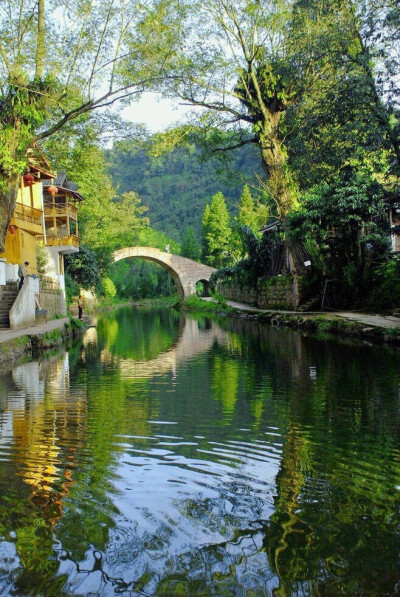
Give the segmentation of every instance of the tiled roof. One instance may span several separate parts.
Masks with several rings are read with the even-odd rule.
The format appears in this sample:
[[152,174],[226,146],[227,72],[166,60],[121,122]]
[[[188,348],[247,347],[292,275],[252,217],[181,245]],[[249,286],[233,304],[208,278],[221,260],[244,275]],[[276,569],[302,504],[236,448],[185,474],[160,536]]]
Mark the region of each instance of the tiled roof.
[[71,194],[80,201],[85,200],[77,191],[79,186],[74,182],[68,180],[67,175],[65,171],[60,171],[57,175],[53,182],[47,181],[43,184],[43,190],[46,192],[48,186],[54,185],[60,190],[58,191],[63,191],[67,192]]

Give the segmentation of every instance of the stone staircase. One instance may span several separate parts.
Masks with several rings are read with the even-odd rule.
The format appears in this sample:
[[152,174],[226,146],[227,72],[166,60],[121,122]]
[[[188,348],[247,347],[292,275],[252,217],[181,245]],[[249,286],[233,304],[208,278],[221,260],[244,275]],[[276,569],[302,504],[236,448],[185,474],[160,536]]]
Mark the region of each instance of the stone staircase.
[[18,283],[9,283],[0,287],[0,329],[8,329],[10,326],[9,312],[17,296],[18,292]]
[[306,312],[310,311],[319,310],[321,302],[321,298],[315,297],[310,299],[306,302],[300,305],[297,309],[297,311],[302,312]]

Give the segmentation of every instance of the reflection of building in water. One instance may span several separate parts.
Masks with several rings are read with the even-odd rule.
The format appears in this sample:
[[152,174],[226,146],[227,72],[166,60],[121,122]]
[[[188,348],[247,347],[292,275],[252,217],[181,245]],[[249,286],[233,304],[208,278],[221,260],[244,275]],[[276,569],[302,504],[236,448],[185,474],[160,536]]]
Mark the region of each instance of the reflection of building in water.
[[44,391],[44,383],[41,363],[37,362],[29,362],[31,363],[26,363],[15,368],[12,372],[12,377],[17,387],[21,390],[21,398],[24,399],[27,395],[31,398],[39,398],[43,397]]
[[12,429],[14,447],[13,456],[17,465],[17,473],[30,488],[31,500],[41,508],[43,518],[49,522],[51,527],[62,515],[62,501],[72,480],[71,475],[75,451],[78,445],[85,441],[85,432],[86,404],[85,395],[70,395],[68,353],[44,361],[27,363],[15,368],[7,382],[9,389],[8,410],[11,421],[7,421],[7,428],[0,429],[1,437]]
[[[191,318],[186,318],[182,317],[179,326],[178,336],[176,340],[169,350],[148,361],[136,361],[133,359],[119,359],[120,366],[122,377],[146,378],[156,374],[162,374],[171,371],[174,377],[176,377],[176,371],[179,364],[196,356],[209,351],[216,342],[221,345],[227,345],[229,341],[229,334],[212,322],[204,329],[200,329],[198,322]],[[101,361],[106,364],[112,362],[113,358],[112,354],[106,349],[101,352]]]
[[92,321],[93,325],[87,329],[83,337],[83,345],[85,348],[89,345],[97,345],[98,341],[97,324],[97,320],[92,319]]

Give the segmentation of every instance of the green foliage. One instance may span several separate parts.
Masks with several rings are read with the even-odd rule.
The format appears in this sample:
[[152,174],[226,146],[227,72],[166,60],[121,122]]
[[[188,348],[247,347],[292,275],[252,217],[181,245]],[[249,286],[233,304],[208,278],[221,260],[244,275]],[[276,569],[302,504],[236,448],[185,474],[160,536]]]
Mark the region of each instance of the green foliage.
[[376,308],[387,309],[399,308],[400,302],[400,255],[395,255],[382,264],[378,266],[371,276],[372,291],[370,299],[370,305]]
[[[138,144],[129,146],[116,143],[108,155],[109,170],[114,184],[121,193],[134,189],[147,207],[151,226],[177,242],[181,242],[186,228],[193,228],[198,238],[201,237],[201,215],[209,198],[219,191],[223,193],[227,200],[229,210],[232,216],[239,201],[241,184],[243,180],[256,185],[255,174],[262,175],[261,160],[254,146],[247,146],[234,151],[230,161],[220,162],[220,154],[214,154],[205,162],[199,137],[194,137],[187,148],[180,147],[158,158],[150,158],[144,149],[138,148]],[[152,143],[153,137],[148,142]]]
[[239,212],[236,220],[239,226],[247,226],[255,233],[259,230],[260,226],[265,223],[266,219],[260,223],[260,221],[256,211],[256,207],[248,185],[244,185],[242,193],[239,204]]
[[330,184],[326,183],[318,185],[305,195],[301,208],[287,217],[288,236],[305,241],[316,257],[313,266],[320,270],[320,275],[325,276],[333,281],[333,295],[332,300],[336,306],[348,304],[356,305],[362,300],[367,290],[367,269],[372,260],[382,260],[389,249],[388,227],[386,222],[387,212],[387,197],[384,188],[366,173],[348,168]]
[[273,270],[275,253],[282,243],[279,233],[264,235],[260,238],[248,227],[244,226],[239,229],[242,241],[246,249],[246,257],[241,260],[232,267],[221,268],[211,276],[210,281],[211,286],[215,288],[219,281],[229,282],[230,280],[234,280],[243,285],[256,286],[258,277],[269,276],[275,273]]
[[69,275],[78,286],[85,289],[93,289],[100,283],[100,269],[96,253],[86,245],[80,245],[80,249],[78,253],[70,254],[65,256],[66,270]]
[[[29,82],[21,72],[6,81],[0,97],[0,172],[4,177],[22,173],[27,164],[26,149],[30,144],[37,128],[41,127],[46,120],[51,96],[55,91],[55,81],[50,77],[45,79],[35,78]],[[4,184],[7,179],[3,179]]]
[[45,273],[48,260],[47,254],[43,246],[42,246],[38,244],[36,246],[36,256],[37,268],[39,276],[41,276]]
[[184,303],[183,308],[187,310],[199,312],[217,313],[233,313],[235,310],[231,307],[227,305],[225,300],[222,296],[219,300],[211,301],[207,301],[195,296],[185,299]]
[[116,288],[113,281],[110,278],[106,277],[101,279],[104,296],[107,298],[113,298],[116,296],[117,292]]
[[168,272],[160,266],[144,260],[133,259],[131,260],[124,260],[117,262],[109,272],[109,276],[113,282],[117,291],[117,295],[122,298],[137,300],[143,298],[153,298],[165,295],[171,295],[176,289]]
[[66,297],[67,305],[71,305],[73,298],[79,295],[79,285],[71,276],[67,270],[65,273],[65,277]]
[[181,255],[188,258],[196,261],[200,261],[201,251],[201,247],[197,239],[196,234],[193,228],[189,227],[184,230],[182,241],[182,246]]
[[203,226],[203,235],[205,246],[206,259],[210,265],[214,265],[221,266],[230,260],[230,242],[231,238],[230,217],[227,208],[225,199],[222,193],[218,193],[213,196],[211,203],[207,205],[204,211],[202,220]]
[[[107,165],[105,152],[101,149],[99,139],[100,131],[89,123],[78,129],[78,134],[68,138],[69,130],[64,131],[47,143],[46,150],[58,168],[63,168],[67,170],[69,178],[78,184],[80,194],[85,198],[79,209],[79,232],[82,242],[96,252],[103,269],[107,268],[109,256],[115,249],[137,244],[137,234],[148,226],[148,219],[142,216],[147,208],[142,206],[138,194],[129,189],[119,196],[112,184]],[[69,149],[65,153],[65,145],[69,141]]]

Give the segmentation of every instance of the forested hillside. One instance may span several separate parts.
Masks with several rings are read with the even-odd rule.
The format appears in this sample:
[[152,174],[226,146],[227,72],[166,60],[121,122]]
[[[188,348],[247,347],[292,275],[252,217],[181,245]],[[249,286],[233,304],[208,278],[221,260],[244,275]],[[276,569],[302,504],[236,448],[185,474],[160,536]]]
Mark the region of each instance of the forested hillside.
[[148,215],[152,228],[165,232],[167,236],[181,242],[185,228],[194,227],[200,239],[202,217],[205,206],[216,192],[221,191],[226,198],[231,213],[237,212],[237,207],[244,183],[256,183],[256,173],[262,174],[259,153],[254,146],[246,146],[231,153],[229,162],[225,163],[215,158],[202,162],[200,149],[193,146],[189,148],[178,148],[160,158],[152,158],[143,150],[122,151],[115,148],[108,154],[109,167],[113,183],[121,193],[133,190],[140,196],[142,204],[148,207]]

